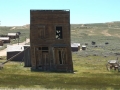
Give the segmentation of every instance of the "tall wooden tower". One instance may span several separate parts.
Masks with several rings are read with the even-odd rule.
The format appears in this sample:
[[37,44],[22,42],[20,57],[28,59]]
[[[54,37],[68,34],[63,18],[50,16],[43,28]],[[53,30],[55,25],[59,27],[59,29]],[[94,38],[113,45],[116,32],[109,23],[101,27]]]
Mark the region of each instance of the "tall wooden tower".
[[46,71],[58,71],[73,72],[73,66],[72,59],[71,50],[70,27],[70,10],[30,10],[30,37],[31,53],[31,57],[32,65],[31,69],[33,70]]

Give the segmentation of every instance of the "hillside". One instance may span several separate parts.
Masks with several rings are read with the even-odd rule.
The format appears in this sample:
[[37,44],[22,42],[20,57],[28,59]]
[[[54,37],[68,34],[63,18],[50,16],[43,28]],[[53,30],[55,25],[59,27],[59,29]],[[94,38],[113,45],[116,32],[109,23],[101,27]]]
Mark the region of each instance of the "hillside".
[[[21,26],[16,26],[10,27],[4,26],[0,26],[0,36],[5,35],[7,35],[9,33],[20,32],[21,33],[19,39],[19,43],[20,43],[26,40],[26,38],[30,38],[29,37],[30,32],[29,27]],[[10,44],[18,43],[18,39],[14,40],[11,40],[11,43]],[[7,44],[4,44],[4,46],[0,48],[0,50],[1,50],[5,48],[6,48]]]
[[[71,42],[77,42],[81,44],[82,45],[88,44],[87,45],[87,49],[88,50],[84,51],[77,52],[81,55],[116,55],[120,54],[120,39],[119,41],[120,37],[120,22],[118,21],[116,22],[99,23],[89,24],[71,24]],[[29,38],[30,30],[30,26],[31,25],[27,24],[22,26],[4,27],[0,27],[0,35],[5,34],[7,34],[9,32],[21,32],[20,41],[21,42],[22,42],[26,39],[24,38]],[[92,40],[93,41],[97,43],[94,45],[91,44]],[[109,44],[104,44],[107,43]]]
[[[103,23],[87,24],[72,24],[71,27],[71,42],[77,42],[81,43],[81,45],[89,44],[87,46],[87,50],[85,51],[80,51],[79,54],[82,55],[102,55],[106,56],[111,55],[116,55],[120,54],[120,39],[119,41],[120,37],[120,22],[111,22],[107,23]],[[91,44],[92,40],[93,41],[97,43],[94,45]]]

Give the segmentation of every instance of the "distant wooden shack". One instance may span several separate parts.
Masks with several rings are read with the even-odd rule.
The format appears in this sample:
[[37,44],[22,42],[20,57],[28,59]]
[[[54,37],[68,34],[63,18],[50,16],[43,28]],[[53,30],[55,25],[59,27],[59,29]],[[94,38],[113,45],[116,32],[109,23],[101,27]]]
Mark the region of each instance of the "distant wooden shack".
[[[24,62],[24,65],[25,67],[31,67],[31,58],[30,58],[30,45],[7,45],[7,60],[9,60],[11,57],[15,56],[11,61],[20,61],[20,62]],[[15,56],[16,54],[17,56]],[[19,53],[21,53],[19,54]],[[18,55],[17,55],[18,54]]]
[[82,45],[82,50],[86,50],[86,46],[84,45]]
[[14,39],[19,38],[19,34],[17,33],[8,33],[8,37],[11,39]]
[[2,42],[5,43],[10,43],[10,38],[8,37],[0,37],[0,40],[4,41]]
[[[24,51],[24,49],[23,45],[7,45],[7,60],[19,53],[23,51]],[[12,61],[23,61],[24,57],[22,56],[24,56],[24,52],[12,59]]]
[[71,43],[71,48],[72,52],[75,52],[80,50],[80,43]]

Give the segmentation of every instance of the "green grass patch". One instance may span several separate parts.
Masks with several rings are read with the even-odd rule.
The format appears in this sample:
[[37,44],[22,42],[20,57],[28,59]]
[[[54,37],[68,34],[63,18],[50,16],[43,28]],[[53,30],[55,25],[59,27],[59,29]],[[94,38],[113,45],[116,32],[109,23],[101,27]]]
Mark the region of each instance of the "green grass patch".
[[[112,58],[112,55],[111,57],[93,56],[83,57],[85,56],[79,56],[78,52],[77,54],[73,53],[74,72],[75,73],[65,73],[47,72],[31,72],[30,68],[26,67],[24,67],[24,64],[20,62],[12,62],[12,61],[5,64],[4,68],[1,70],[0,71],[0,87],[5,88],[15,88],[19,89],[23,88],[23,89],[27,88],[31,89],[30,88],[38,89],[36,88],[47,89],[64,89],[62,90],[71,89],[80,89],[85,90],[89,89],[96,90],[101,89],[106,90],[113,89],[111,90],[118,89],[119,89],[120,75],[120,73],[116,71],[107,71],[106,66],[105,66],[108,60]],[[6,60],[1,60],[1,62],[5,61]]]

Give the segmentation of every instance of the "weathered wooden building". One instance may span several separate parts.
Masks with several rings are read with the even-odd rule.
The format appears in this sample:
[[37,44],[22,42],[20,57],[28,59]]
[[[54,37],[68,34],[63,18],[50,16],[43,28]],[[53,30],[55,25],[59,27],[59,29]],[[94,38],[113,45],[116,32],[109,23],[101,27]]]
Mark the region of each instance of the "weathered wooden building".
[[8,33],[8,37],[11,39],[14,39],[19,38],[19,34],[17,33]]
[[70,10],[30,10],[30,37],[31,53],[31,57],[32,65],[31,70],[46,71],[58,71],[73,72],[73,67],[71,51],[71,47],[70,30]]
[[10,43],[10,38],[8,37],[0,37],[0,40],[4,41],[2,42],[5,43]]
[[80,43],[71,43],[71,48],[72,52],[75,52],[80,50]]
[[[12,61],[23,61],[24,59],[24,46],[22,45],[7,45],[7,60],[16,55],[17,55],[15,58],[12,59]],[[17,54],[19,53],[20,53],[18,56]],[[19,52],[21,52],[23,53],[21,53]]]
[[84,45],[82,45],[82,50],[86,50],[86,46]]

